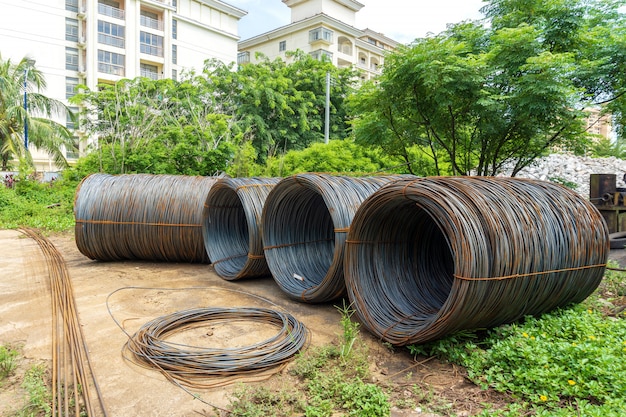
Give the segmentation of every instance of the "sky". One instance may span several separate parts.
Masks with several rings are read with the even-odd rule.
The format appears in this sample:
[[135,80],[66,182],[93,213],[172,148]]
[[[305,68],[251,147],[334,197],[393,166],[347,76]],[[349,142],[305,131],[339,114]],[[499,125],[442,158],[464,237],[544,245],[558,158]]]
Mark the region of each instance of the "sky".
[[[429,33],[437,34],[446,29],[446,25],[450,23],[458,23],[462,21],[480,19],[484,16],[478,10],[484,5],[483,0],[357,0],[365,6],[356,15],[356,28],[361,29],[369,28],[401,43],[408,43],[417,38],[425,37]],[[242,40],[261,34],[290,23],[290,9],[280,0],[222,0],[249,13],[239,21],[239,34]]]

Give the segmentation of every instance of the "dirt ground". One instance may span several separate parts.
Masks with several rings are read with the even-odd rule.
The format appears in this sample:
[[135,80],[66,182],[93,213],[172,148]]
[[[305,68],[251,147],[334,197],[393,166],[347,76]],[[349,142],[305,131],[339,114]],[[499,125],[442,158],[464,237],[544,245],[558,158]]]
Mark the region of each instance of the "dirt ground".
[[[339,313],[333,304],[309,305],[291,300],[282,293],[271,277],[259,279],[232,282],[221,279],[210,265],[163,263],[133,261],[119,262],[101,262],[88,259],[79,252],[70,233],[48,237],[64,257],[73,285],[80,322],[84,332],[92,364],[109,416],[181,416],[204,415],[209,403],[227,409],[230,395],[237,386],[231,385],[195,393],[201,401],[169,382],[158,371],[142,368],[122,358],[122,348],[127,339],[125,332],[132,334],[150,319],[166,314],[197,307],[267,307],[285,310],[305,324],[311,333],[310,345],[323,345],[334,341],[341,333]],[[27,364],[51,361],[51,305],[46,263],[36,243],[16,230],[0,230],[0,345],[20,346],[24,358],[20,370]],[[461,416],[472,415],[481,409],[481,403],[507,401],[500,395],[479,389],[467,381],[460,369],[433,359],[412,357],[405,349],[390,350],[362,329],[364,342],[369,344],[373,381],[393,387],[395,396],[406,399],[414,394],[409,387],[420,386],[430,399],[449,404],[449,412]],[[0,389],[0,415],[11,415],[19,405],[23,393],[18,383],[9,378]],[[236,343],[245,332],[245,344],[260,336],[261,329],[235,329],[228,333],[220,333],[223,344]],[[391,416],[433,416],[419,411],[394,409]],[[261,384],[268,386],[279,380],[276,376]],[[196,345],[203,346],[203,340],[195,340]]]

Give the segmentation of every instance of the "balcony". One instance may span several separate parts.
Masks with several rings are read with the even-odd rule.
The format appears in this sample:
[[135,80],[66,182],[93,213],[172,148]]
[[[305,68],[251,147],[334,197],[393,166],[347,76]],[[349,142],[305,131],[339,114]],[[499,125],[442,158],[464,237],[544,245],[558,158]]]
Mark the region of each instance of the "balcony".
[[104,34],[106,33],[98,33],[98,41],[99,43],[108,45],[120,48],[125,48],[125,39],[122,37],[115,36]]
[[164,56],[163,47],[159,46],[156,46],[144,43],[140,43],[140,52],[146,54],[159,57],[163,57]]
[[146,27],[162,31],[164,30],[164,25],[163,21],[152,18],[147,16],[141,15],[140,18],[140,25]]
[[98,70],[99,72],[123,77],[125,74],[125,67],[121,65],[117,65],[104,62],[99,62],[98,65]]
[[125,14],[124,10],[113,7],[105,4],[99,3],[98,6],[98,13],[102,15],[108,16],[116,19],[125,20]]

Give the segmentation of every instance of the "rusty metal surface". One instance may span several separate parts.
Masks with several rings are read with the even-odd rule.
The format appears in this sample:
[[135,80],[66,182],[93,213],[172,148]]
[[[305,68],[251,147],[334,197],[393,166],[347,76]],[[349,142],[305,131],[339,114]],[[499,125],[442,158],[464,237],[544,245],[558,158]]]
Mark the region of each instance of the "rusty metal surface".
[[179,262],[208,262],[202,234],[202,215],[207,193],[219,177],[134,174],[119,175],[93,174],[84,179],[76,191],[74,207],[76,244],[81,253],[90,258],[104,261],[134,259]]
[[345,277],[350,299],[360,319],[371,332],[394,345],[421,343],[440,338],[454,331],[495,326],[583,300],[595,290],[602,278],[609,252],[608,230],[597,208],[573,191],[552,183],[511,178],[473,177],[433,177],[422,179],[397,181],[376,192],[362,204],[353,221],[346,245]]
[[208,193],[203,214],[203,233],[205,248],[216,272],[221,277],[227,280],[237,280],[243,278],[252,278],[271,275],[265,259],[261,233],[261,217],[264,204],[268,194],[281,178],[222,178],[213,185]]
[[343,273],[343,257],[345,240],[353,217],[363,200],[383,186],[406,176],[350,177],[308,173],[296,175],[282,179],[268,195],[262,215],[264,252],[270,269],[275,280],[281,289],[291,297],[301,301],[313,303],[330,301],[346,295]]

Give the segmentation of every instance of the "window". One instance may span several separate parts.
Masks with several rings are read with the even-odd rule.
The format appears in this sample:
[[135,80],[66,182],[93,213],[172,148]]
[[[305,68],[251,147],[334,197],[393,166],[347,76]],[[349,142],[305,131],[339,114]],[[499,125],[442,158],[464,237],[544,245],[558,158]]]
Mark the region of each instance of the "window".
[[173,39],[177,39],[177,21],[178,20],[174,19],[172,21],[172,37]]
[[310,52],[309,54],[315,59],[321,61],[331,61],[332,63],[333,56],[332,52],[322,49],[318,49],[318,50]]
[[286,41],[280,41],[279,44],[279,52],[285,52],[286,50]]
[[177,45],[173,44],[172,47],[172,62],[173,64],[177,64]]
[[120,76],[124,76],[125,70],[125,57],[124,55],[102,50],[98,50],[98,71],[104,73],[116,75]]
[[244,52],[239,52],[237,56],[237,63],[238,65],[245,64],[250,62],[250,52],[246,51]]
[[141,26],[142,26],[158,30],[163,30],[163,24],[160,20],[158,14],[150,11],[142,10],[140,12],[140,22]]
[[78,50],[79,49],[75,48],[65,47],[66,53],[66,63],[65,68],[68,70],[78,71],[78,65],[79,57]]
[[177,71],[176,69],[172,69],[172,80],[177,81]]
[[98,20],[98,42],[104,44],[113,46],[121,48],[125,48],[125,30],[124,26],[119,25],[104,21]]
[[66,99],[68,99],[72,97],[76,94],[76,87],[77,87],[79,83],[79,79],[74,77],[66,77]]
[[142,63],[140,65],[140,76],[152,79],[153,80],[157,80],[159,79],[158,74],[158,66],[154,65]]
[[78,12],[78,0],[66,0],[65,3],[65,10],[67,10],[73,12]]
[[74,42],[78,42],[78,20],[76,19],[70,18],[66,18],[65,21],[65,40]]
[[156,56],[163,57],[163,37],[153,34],[146,32],[140,31],[140,52],[143,53]]
[[[78,108],[74,107],[70,108],[71,111],[67,111],[66,114],[66,128],[72,130],[76,129],[75,118],[78,112]],[[74,116],[71,116],[73,112]]]
[[333,32],[329,29],[322,27],[314,29],[309,32],[309,43],[322,40],[332,44],[333,40]]

